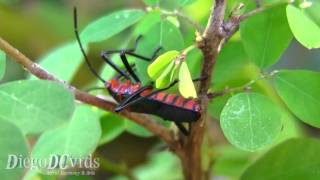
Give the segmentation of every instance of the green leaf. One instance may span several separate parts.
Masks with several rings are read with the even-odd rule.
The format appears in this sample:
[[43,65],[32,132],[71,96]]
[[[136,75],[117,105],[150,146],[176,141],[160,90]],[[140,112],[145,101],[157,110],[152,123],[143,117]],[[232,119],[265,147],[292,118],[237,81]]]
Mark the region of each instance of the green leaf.
[[158,88],[159,89],[168,87],[172,82],[170,81],[172,80],[171,77],[172,72],[174,69],[175,63],[173,60],[165,69],[160,76],[156,81],[156,88]]
[[[161,52],[166,52],[172,50],[174,50],[179,51],[183,49],[184,45],[184,41],[181,33],[179,29],[174,25],[170,22],[166,20],[159,22],[154,25],[144,34],[138,47],[136,51],[136,53],[147,57],[152,57],[152,56],[157,48],[162,47]],[[149,63],[150,62],[146,62],[139,59],[135,59],[135,60],[137,67],[137,71],[139,76],[144,83],[149,81],[147,70]]]
[[5,73],[6,63],[6,57],[5,53],[0,50],[0,81],[2,79]]
[[161,15],[160,11],[156,10],[154,10],[147,13],[137,24],[134,30],[134,34],[135,36],[139,36],[139,35],[147,33],[150,29],[150,28],[161,21]]
[[17,125],[26,134],[32,134],[41,132],[58,126],[66,122],[70,119],[74,109],[74,98],[72,94],[61,85],[53,82],[38,80],[26,80],[24,81],[17,81],[4,84],[0,86],[0,97],[1,101],[0,106],[0,117],[4,120],[10,121]]
[[[18,159],[19,158],[28,158],[28,149],[26,141],[20,129],[13,124],[9,122],[5,121],[0,121],[0,142],[1,146],[0,151],[0,175],[1,179],[7,180],[12,179],[21,179],[22,176],[24,172],[24,168],[19,166]],[[15,168],[14,158],[18,164],[17,163]]]
[[[52,74],[53,74],[58,78],[68,82],[70,82],[77,71],[80,67],[82,63],[83,55],[80,50],[78,43],[74,42],[67,44],[53,51],[43,58],[40,59],[40,66],[42,67]],[[35,77],[33,75],[31,79],[38,79]],[[88,49],[87,48],[84,44],[84,49]]]
[[[247,68],[249,63],[249,58],[246,53],[242,44],[240,41],[229,41],[222,49],[218,57],[212,76],[212,82],[214,82],[214,88],[217,89],[223,89],[227,86],[238,86],[243,84],[249,81],[251,79],[247,79],[247,73],[250,72]],[[245,79],[245,81],[243,82],[239,82],[239,84],[231,84],[230,82],[239,80],[241,79]],[[252,78],[251,74],[249,77]]]
[[320,127],[320,113],[319,109],[320,105],[320,96],[319,92],[320,86],[320,73],[316,72],[301,70],[294,70],[290,71],[282,71],[277,75],[275,80],[276,90],[281,98],[292,112],[300,119],[306,123],[316,127]]
[[319,169],[320,163],[320,159],[319,155],[320,149],[320,142],[315,139],[304,139],[292,139],[285,142],[276,146],[259,159],[246,170],[243,174],[241,178],[243,180],[283,180],[293,180],[304,179],[313,180],[320,179]]
[[288,20],[291,30],[295,37],[301,44],[310,49],[315,48],[319,48],[320,46],[320,27],[313,21],[308,16],[308,15],[301,10],[297,8],[292,5],[288,5],[287,8],[287,16]]
[[245,49],[252,61],[258,66],[262,68],[271,66],[273,64],[278,61],[280,57],[286,49],[290,43],[292,39],[292,35],[286,18],[285,6],[278,6],[280,7],[273,8],[264,12],[251,17],[247,20],[241,23],[240,30],[241,36],[243,43]]
[[255,151],[261,148],[266,145],[271,144],[273,140],[279,132],[281,127],[281,115],[279,110],[269,99],[262,95],[257,93],[239,93],[229,99],[221,114],[220,122],[224,134],[231,144],[241,149],[249,151]]
[[153,134],[149,131],[134,122],[131,121],[131,120],[127,120],[125,121],[125,125],[127,132],[128,132],[134,135],[142,137],[151,137]]
[[89,106],[82,105],[77,107],[73,117],[67,126],[57,128],[46,132],[41,135],[39,139],[36,143],[33,149],[32,154],[32,158],[47,159],[53,155],[67,155],[74,158],[82,158],[87,156],[95,150],[98,144],[101,134],[101,130],[99,122],[99,113],[97,113],[97,110]]
[[197,94],[191,77],[188,67],[186,63],[187,62],[182,62],[179,73],[179,91],[181,95],[185,98],[190,98],[188,97],[197,98]]
[[81,36],[82,41],[85,45],[86,43],[99,42],[105,40],[113,36],[134,24],[138,21],[143,17],[144,13],[142,10],[121,10],[123,11],[118,11],[103,17],[91,23],[82,31]]
[[159,56],[153,63],[149,65],[147,71],[150,78],[154,81],[159,78],[159,76],[163,73],[166,68],[167,70],[168,65],[179,55],[179,52],[174,50],[170,51],[169,51]]
[[158,5],[160,0],[143,0],[145,4],[150,6],[154,6]]
[[124,132],[125,128],[125,123],[124,118],[112,113],[108,113],[108,114],[102,117],[100,121],[101,126],[102,130],[102,135],[99,144],[104,144],[109,142],[113,140],[117,137]]

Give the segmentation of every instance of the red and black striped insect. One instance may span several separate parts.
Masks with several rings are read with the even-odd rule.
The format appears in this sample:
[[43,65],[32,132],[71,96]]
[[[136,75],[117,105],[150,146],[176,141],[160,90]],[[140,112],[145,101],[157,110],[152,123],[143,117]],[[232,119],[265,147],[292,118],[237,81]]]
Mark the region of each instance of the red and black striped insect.
[[[129,64],[127,59],[127,55],[139,58],[139,59],[150,62],[154,59],[161,48],[157,48],[154,52],[152,57],[146,57],[136,54],[135,51],[142,36],[139,36],[136,41],[134,48],[122,50],[102,51],[101,56],[103,60],[119,73],[119,76],[108,81],[106,81],[95,71],[88,58],[82,46],[78,31],[77,22],[77,13],[75,8],[74,10],[74,28],[77,40],[86,62],[89,68],[96,77],[105,84],[105,87],[113,98],[120,104],[115,108],[115,112],[119,112],[126,108],[133,112],[156,115],[166,120],[173,121],[183,134],[188,135],[190,132],[190,123],[197,121],[200,117],[200,111],[201,111],[199,103],[194,99],[187,99],[177,95],[163,92],[175,85],[179,81],[175,81],[166,88],[154,90],[153,82],[150,85],[142,86],[139,78],[135,73],[133,69]],[[126,71],[121,70],[118,66],[113,63],[109,57],[110,54],[114,54],[119,53],[122,61],[126,69]],[[188,131],[181,123],[188,123],[189,125]],[[122,76],[127,80],[125,82],[121,81]],[[193,80],[196,81],[202,80],[201,78]]]

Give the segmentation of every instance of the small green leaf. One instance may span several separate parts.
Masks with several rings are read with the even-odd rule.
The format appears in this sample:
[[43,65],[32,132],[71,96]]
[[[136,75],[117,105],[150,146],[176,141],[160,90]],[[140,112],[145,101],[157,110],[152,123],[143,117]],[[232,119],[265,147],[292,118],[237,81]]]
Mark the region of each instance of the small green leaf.
[[142,10],[121,10],[123,11],[118,11],[111,14],[103,17],[91,23],[82,31],[81,36],[82,41],[85,45],[86,43],[99,42],[105,40],[113,36],[132,25],[138,21],[143,17],[144,13]]
[[0,175],[1,179],[7,180],[16,179],[21,179],[23,175],[24,171],[24,168],[19,165],[21,161],[18,160],[18,158],[28,158],[28,149],[26,141],[20,129],[13,124],[9,122],[5,121],[0,121],[0,142],[1,146],[0,151]]
[[156,81],[156,88],[158,88],[159,89],[168,87],[172,82],[171,81],[171,75],[175,65],[175,63],[173,60],[166,68],[160,76]]
[[125,128],[125,122],[124,118],[112,113],[108,113],[108,114],[102,117],[100,121],[101,126],[102,130],[102,135],[99,144],[104,144],[109,142],[113,140],[117,137],[124,132]]
[[320,73],[316,72],[301,70],[295,70],[289,71],[281,71],[276,77],[275,81],[276,89],[281,98],[292,112],[300,119],[306,123],[319,128],[320,126],[320,113],[319,109],[320,105],[320,96],[319,92],[320,86]]
[[247,20],[242,23],[240,27],[241,38],[243,42],[244,47],[247,53],[254,63],[261,68],[268,67],[278,61],[280,57],[289,45],[292,39],[292,35],[286,18],[285,6],[283,5],[266,11],[251,17]]
[[1,101],[0,106],[0,115],[1,119],[10,121],[17,125],[25,134],[38,133],[58,126],[66,122],[70,119],[74,109],[74,98],[72,94],[61,85],[53,82],[38,80],[27,80],[23,81],[17,81],[4,84],[0,86],[0,97]]
[[279,132],[281,127],[281,115],[279,109],[268,99],[264,96],[260,94],[256,93],[240,93],[232,97],[231,97],[222,111],[220,121],[222,129],[226,137],[230,143],[241,149],[249,151],[254,151],[266,145],[271,144],[273,140]]
[[191,77],[188,67],[186,63],[187,62],[182,62],[179,73],[179,91],[181,95],[185,98],[190,98],[188,97],[197,98],[197,94]]
[[5,53],[0,50],[0,81],[2,79],[5,73],[6,63],[6,57]]
[[[173,24],[167,20],[162,21],[155,24],[144,34],[138,47],[136,51],[137,53],[146,57],[152,57],[153,54],[157,48],[162,47],[161,52],[166,52],[172,50],[174,50],[179,51],[183,49],[184,45],[184,41],[181,33],[179,29]],[[142,61],[138,59],[135,59],[135,60],[137,67],[137,71],[139,76],[144,83],[148,82],[151,79],[147,78],[149,77],[147,70],[150,63],[148,62]]]
[[180,66],[181,68],[181,63],[174,63],[174,66],[170,74],[170,82],[172,82],[176,80],[178,78],[179,72]]
[[291,30],[295,37],[301,44],[310,49],[315,48],[319,48],[320,46],[320,28],[313,20],[308,17],[308,15],[301,10],[297,8],[292,5],[288,5],[287,8],[287,16],[288,20]]
[[[80,67],[82,63],[83,55],[80,50],[78,43],[74,42],[67,44],[51,52],[43,58],[40,59],[40,66],[42,67],[52,74],[53,74],[60,79],[64,80],[65,81],[70,82],[77,71]],[[38,79],[35,77],[33,75],[31,79]],[[88,49],[87,48],[84,44],[84,49]]]
[[145,4],[150,6],[154,6],[158,5],[160,0],[143,0]]
[[66,126],[57,128],[53,130],[48,131],[42,134],[37,142],[34,147],[32,153],[33,158],[45,159],[49,159],[53,155],[67,155],[74,158],[82,158],[87,156],[95,150],[98,144],[101,134],[101,129],[100,129],[98,113],[92,107],[83,105],[77,107],[73,117],[69,124]]
[[319,169],[320,163],[320,159],[319,155],[320,149],[320,141],[315,139],[304,139],[292,139],[278,145],[272,149],[254,163],[245,171],[241,177],[241,180],[293,180],[305,179],[312,180],[320,179]]
[[169,65],[171,62],[171,65],[173,61],[179,54],[179,52],[174,50],[170,51],[169,51],[159,56],[153,63],[149,65],[147,71],[150,78],[154,81],[159,78],[159,77]]
[[125,125],[127,132],[128,132],[134,135],[142,137],[151,137],[153,134],[149,131],[147,130],[143,127],[137,124],[136,123],[129,120],[127,120],[125,121]]

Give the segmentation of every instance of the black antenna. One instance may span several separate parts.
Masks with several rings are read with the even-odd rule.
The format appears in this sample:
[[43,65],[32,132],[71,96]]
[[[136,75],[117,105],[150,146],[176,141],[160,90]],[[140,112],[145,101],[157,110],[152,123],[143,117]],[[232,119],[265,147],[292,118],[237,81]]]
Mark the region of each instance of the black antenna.
[[77,14],[77,10],[75,6],[74,9],[74,30],[78,44],[79,44],[80,48],[81,51],[90,70],[100,81],[104,83],[106,82],[95,70],[89,60],[85,52],[81,42],[78,30],[78,25]]

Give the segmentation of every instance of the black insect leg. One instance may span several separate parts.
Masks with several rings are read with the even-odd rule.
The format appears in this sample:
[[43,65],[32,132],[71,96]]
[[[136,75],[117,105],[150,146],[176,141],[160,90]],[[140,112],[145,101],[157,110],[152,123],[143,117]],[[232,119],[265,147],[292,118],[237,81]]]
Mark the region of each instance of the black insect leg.
[[154,60],[157,55],[162,49],[162,47],[160,46],[156,49],[155,50],[151,58],[151,60]]
[[184,127],[182,123],[176,122],[174,122],[177,127],[180,131],[180,133],[181,131],[183,135],[184,134],[186,136],[190,135],[191,129],[190,130],[191,125],[190,124],[192,123],[188,123],[189,127],[188,131],[185,127]]
[[101,55],[102,59],[108,64],[116,71],[122,76],[129,80],[130,80],[130,76],[119,68],[116,64],[114,64],[106,53],[102,52]]
[[136,98],[140,96],[137,96],[141,94],[139,93],[141,93],[145,90],[148,89],[152,89],[153,87],[152,85],[149,85],[142,87],[130,96],[127,98],[116,107],[115,111],[118,112],[122,110],[122,109],[118,111],[117,110],[118,107],[121,107],[128,103],[132,101]]
[[127,103],[123,104],[120,105],[115,108],[116,113],[121,111],[127,107],[137,103],[156,94],[160,92],[164,91],[170,88],[175,85],[178,81],[177,80],[175,81],[168,86],[168,87],[156,90],[145,96],[141,96],[135,99],[132,99],[132,101],[127,101]]
[[[114,78],[116,79],[120,79],[124,77],[120,74],[116,75]],[[133,64],[129,66],[131,67],[134,72],[135,68],[135,64]],[[128,72],[129,71],[125,71],[127,75]]]
[[121,51],[120,53],[120,57],[128,72],[134,80],[136,82],[141,82],[137,75],[136,75],[128,62],[125,51]]
[[134,48],[130,49],[114,50],[103,51],[102,54],[106,54],[109,55],[118,53],[122,53],[124,52],[126,54],[130,55],[134,57],[136,57],[142,60],[149,61],[153,59],[148,57],[147,57],[139,55],[139,54],[134,53],[134,52],[137,48],[140,41],[142,37],[142,35],[139,35],[135,42]]

